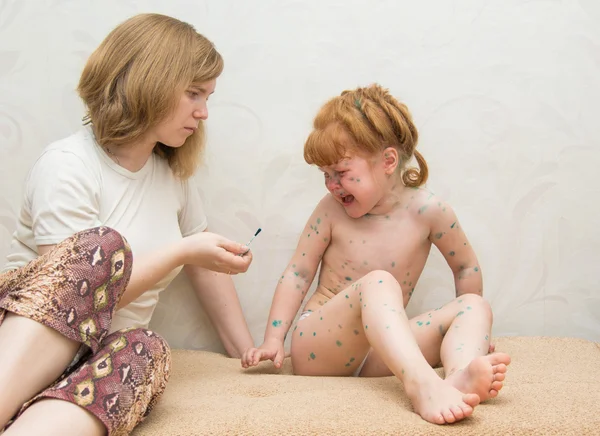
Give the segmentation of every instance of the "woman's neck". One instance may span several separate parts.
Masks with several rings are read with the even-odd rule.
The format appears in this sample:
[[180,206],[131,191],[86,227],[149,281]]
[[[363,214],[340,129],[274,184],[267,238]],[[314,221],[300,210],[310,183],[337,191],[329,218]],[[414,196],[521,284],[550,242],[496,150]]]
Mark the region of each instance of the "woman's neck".
[[136,172],[142,169],[153,152],[156,142],[142,139],[137,141],[117,146],[104,146],[102,147],[108,156],[116,163],[120,166],[132,172]]

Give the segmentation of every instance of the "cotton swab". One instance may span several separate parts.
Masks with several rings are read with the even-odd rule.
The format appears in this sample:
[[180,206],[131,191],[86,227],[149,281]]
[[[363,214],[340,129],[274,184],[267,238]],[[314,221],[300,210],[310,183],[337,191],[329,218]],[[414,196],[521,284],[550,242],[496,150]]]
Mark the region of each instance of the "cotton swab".
[[[249,246],[255,238],[262,230],[263,229],[259,228],[258,229],[246,245],[246,246],[250,247]],[[249,248],[247,251],[239,255],[241,256],[246,255],[250,250]]]

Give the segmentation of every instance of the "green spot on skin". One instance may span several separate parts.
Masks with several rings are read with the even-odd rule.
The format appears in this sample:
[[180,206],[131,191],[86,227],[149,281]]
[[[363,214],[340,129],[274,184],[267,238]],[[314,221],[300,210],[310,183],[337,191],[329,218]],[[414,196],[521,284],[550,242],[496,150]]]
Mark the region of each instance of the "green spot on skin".
[[454,228],[456,224],[456,222],[454,222],[451,226],[451,228]]
[[448,254],[451,256],[455,256],[455,252],[453,251],[452,251]]
[[352,281],[352,278],[348,276],[344,278],[348,281]]
[[443,328],[444,327],[440,324],[438,328],[439,332],[442,336],[444,335]]
[[346,299],[349,299],[349,295],[347,293],[345,296]]
[[321,219],[319,218],[317,218],[317,224],[320,224],[321,223]]
[[310,233],[306,236],[309,237],[310,237]]
[[426,325],[430,325],[431,324],[430,321],[427,321]]
[[353,331],[355,335],[359,335],[360,332],[359,331],[355,329],[354,331]]
[[336,345],[339,347],[343,346],[342,345],[342,341],[341,343],[338,339],[336,342]]
[[313,332],[313,336],[316,336],[316,332]]
[[467,306],[467,310],[471,310],[472,309],[471,306]]
[[417,321],[417,323],[416,321],[417,325],[422,326],[423,324],[423,322],[421,321]]
[[295,274],[294,272],[295,276],[299,277],[297,276],[299,276],[299,272],[295,272]]
[[479,268],[478,267],[474,267],[474,271],[477,272],[479,271]]
[[355,361],[355,358],[353,357],[351,357],[349,361],[351,362],[351,363]]
[[274,320],[272,323],[273,326],[276,327],[280,327],[282,322],[281,320]]
[[349,305],[351,309],[353,306],[352,304]]
[[428,205],[425,205],[420,208],[419,207],[418,213],[421,214],[425,212],[428,207]]
[[435,234],[435,238],[439,240],[440,239],[442,238],[443,234],[444,233],[440,232]]
[[395,267],[396,263],[395,265],[395,262],[392,262],[391,266],[393,267],[391,268]]
[[485,337],[485,340],[488,340],[489,338],[489,337],[487,334]]
[[358,182],[360,182],[360,179],[358,178],[355,180]]
[[379,280],[380,285],[382,282],[383,284],[383,280]]
[[350,363],[346,363],[345,365],[346,367],[350,367],[352,365]]
[[295,268],[296,266],[296,264],[293,264],[292,267]]
[[313,353],[310,354],[310,359],[314,360],[316,359],[316,355]]
[[303,336],[303,332],[300,332],[300,336]]
[[368,329],[368,325],[365,325],[365,329]]
[[458,316],[460,316],[464,314],[464,311],[460,311],[457,315]]
[[302,253],[302,256],[305,256],[305,253]]
[[405,372],[404,368],[403,370],[402,368],[402,374],[406,373]]
[[464,300],[460,299],[459,298],[458,303],[460,303]]

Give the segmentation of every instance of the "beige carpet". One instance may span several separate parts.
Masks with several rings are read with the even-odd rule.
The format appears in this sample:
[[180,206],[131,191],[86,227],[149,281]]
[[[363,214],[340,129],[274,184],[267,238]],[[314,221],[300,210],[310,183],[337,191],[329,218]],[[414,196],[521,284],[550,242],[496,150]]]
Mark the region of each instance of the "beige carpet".
[[150,416],[133,432],[134,436],[200,435],[274,435],[281,436],[306,434],[325,435],[497,435],[539,434],[558,435],[600,435],[600,344],[575,338],[497,338],[497,349],[509,353],[513,358],[505,385],[499,397],[477,407],[473,416],[457,424],[438,426],[427,423],[413,413],[399,381],[392,377],[372,379],[309,377],[292,376],[289,359],[279,375],[266,363],[250,371],[242,371],[238,360],[207,352],[177,350],[173,351],[173,374],[164,396]]

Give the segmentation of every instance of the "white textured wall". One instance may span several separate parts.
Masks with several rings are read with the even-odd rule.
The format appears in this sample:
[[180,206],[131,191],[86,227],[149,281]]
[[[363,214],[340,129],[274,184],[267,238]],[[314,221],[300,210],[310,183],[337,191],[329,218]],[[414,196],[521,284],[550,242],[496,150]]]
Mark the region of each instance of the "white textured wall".
[[[319,173],[302,161],[302,145],[317,109],[325,100],[347,88],[379,81],[410,106],[421,133],[420,147],[431,168],[430,187],[453,204],[479,256],[484,271],[485,293],[495,311],[495,334],[574,336],[600,340],[600,299],[598,295],[600,260],[599,202],[600,128],[598,105],[600,98],[600,2],[596,0],[519,1],[515,0],[364,0],[266,0],[150,1],[0,0],[0,256],[5,257],[21,198],[23,177],[42,148],[49,142],[67,135],[79,126],[82,109],[74,90],[85,59],[114,25],[138,12],[161,12],[188,21],[217,44],[226,61],[226,70],[210,103],[209,142],[206,164],[199,176],[212,229],[244,243],[259,225],[264,229],[253,245],[255,260],[248,274],[235,278],[255,341],[260,342],[275,284],[295,246],[297,236],[324,190]],[[219,344],[184,280],[178,279],[162,298],[152,325],[178,347],[219,349]],[[412,312],[436,306],[453,297],[451,273],[436,251],[432,256],[410,304]]]

